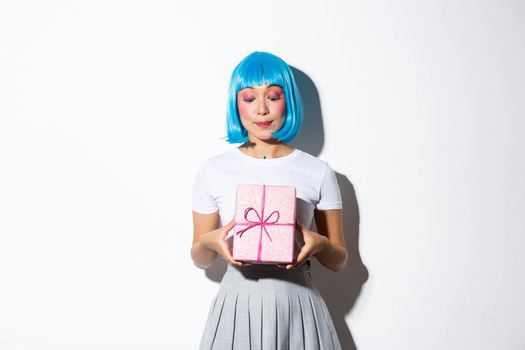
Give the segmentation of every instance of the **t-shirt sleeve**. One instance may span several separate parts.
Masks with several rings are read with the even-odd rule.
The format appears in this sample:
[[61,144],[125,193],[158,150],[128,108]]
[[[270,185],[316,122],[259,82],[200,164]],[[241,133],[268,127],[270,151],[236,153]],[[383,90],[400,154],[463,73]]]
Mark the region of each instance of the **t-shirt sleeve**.
[[192,210],[199,213],[204,214],[210,214],[218,211],[218,207],[211,190],[212,189],[212,185],[210,181],[212,177],[211,174],[211,165],[207,159],[206,161],[202,163],[196,174],[193,190],[192,199]]
[[342,199],[339,186],[337,180],[335,172],[331,168],[327,163],[325,169],[323,176],[320,187],[320,199],[316,207],[320,210],[338,209],[342,209]]

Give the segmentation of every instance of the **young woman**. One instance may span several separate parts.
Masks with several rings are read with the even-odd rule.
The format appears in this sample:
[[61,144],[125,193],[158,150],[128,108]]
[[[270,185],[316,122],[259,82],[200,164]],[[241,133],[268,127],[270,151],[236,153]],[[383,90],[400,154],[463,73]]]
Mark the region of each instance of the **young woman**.
[[[242,144],[204,161],[197,173],[193,193],[193,212],[194,234],[191,256],[196,266],[206,270],[219,256],[227,261],[228,267],[210,309],[200,346],[200,350],[217,349],[342,349],[325,302],[311,279],[309,259],[315,256],[321,264],[333,271],[339,271],[346,265],[347,252],[342,229],[342,204],[340,192],[334,172],[327,163],[287,144],[298,134],[302,124],[302,108],[301,99],[290,67],[280,57],[264,52],[254,52],[243,59],[233,71],[230,82],[226,129],[228,142]],[[237,184],[256,184],[294,186],[297,194],[296,209],[296,255],[293,263],[285,265],[252,264],[235,261],[231,252],[234,223],[235,189]]]

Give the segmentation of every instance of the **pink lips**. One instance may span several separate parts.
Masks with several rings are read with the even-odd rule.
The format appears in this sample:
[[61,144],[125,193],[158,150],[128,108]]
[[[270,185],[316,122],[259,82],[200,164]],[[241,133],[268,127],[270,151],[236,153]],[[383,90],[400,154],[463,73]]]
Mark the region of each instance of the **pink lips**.
[[263,122],[256,122],[255,124],[260,127],[263,128],[268,128],[272,123],[272,121],[267,121]]

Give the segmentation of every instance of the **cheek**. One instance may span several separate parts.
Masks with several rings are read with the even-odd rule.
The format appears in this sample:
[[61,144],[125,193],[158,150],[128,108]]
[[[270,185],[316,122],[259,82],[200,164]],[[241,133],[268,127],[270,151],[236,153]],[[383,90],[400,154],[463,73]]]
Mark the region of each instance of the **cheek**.
[[286,107],[285,101],[286,100],[282,99],[278,101],[279,102],[275,104],[275,114],[281,116],[284,114],[285,110],[285,105]]
[[249,115],[249,109],[247,105],[246,104],[238,103],[237,106],[239,113],[240,117],[244,119]]

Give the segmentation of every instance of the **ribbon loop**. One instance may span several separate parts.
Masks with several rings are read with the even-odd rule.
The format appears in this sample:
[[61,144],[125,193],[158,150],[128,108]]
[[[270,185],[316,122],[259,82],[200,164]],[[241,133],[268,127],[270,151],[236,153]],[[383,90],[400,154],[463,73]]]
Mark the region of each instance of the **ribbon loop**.
[[[280,217],[279,211],[275,210],[263,220],[262,216],[259,213],[256,209],[252,207],[245,208],[244,217],[247,223],[251,224],[235,233],[239,234],[241,236],[246,231],[256,226],[260,226],[265,231],[267,236],[271,241],[271,238],[265,226],[268,225],[273,225],[277,223]],[[248,217],[249,213],[253,211],[257,217],[257,220],[253,220]],[[271,221],[270,220],[274,215],[278,216]]]
[[[256,209],[252,207],[247,207],[249,208],[246,208],[244,213],[244,217],[247,222],[254,223],[259,223],[263,221],[260,214],[259,213]],[[251,212],[254,211],[257,218],[253,220],[248,217],[250,212]]]
[[[276,210],[274,211],[263,221],[267,224],[273,224],[278,222],[280,217],[280,215],[279,211]],[[275,213],[277,217],[272,221],[270,221],[270,220]]]

